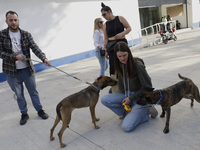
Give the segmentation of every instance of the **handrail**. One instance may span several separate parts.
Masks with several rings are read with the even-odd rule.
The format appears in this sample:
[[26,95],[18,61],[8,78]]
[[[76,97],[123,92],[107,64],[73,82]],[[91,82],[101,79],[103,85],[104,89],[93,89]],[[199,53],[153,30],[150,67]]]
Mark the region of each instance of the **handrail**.
[[[136,37],[139,37],[140,50],[142,48],[142,44],[143,40],[144,40],[147,46],[150,45],[149,41],[153,41],[151,42],[154,46],[155,44],[155,34],[158,34],[158,31],[163,30],[163,24],[164,26],[165,31],[167,31],[167,26],[169,23],[170,30],[175,27],[175,28],[176,29],[176,21],[175,20],[171,21],[157,23],[155,24],[144,28],[138,31],[134,32],[128,35],[131,37],[132,48],[134,46],[134,42],[133,35],[139,34],[137,35],[140,35]],[[149,39],[148,37],[152,38],[149,36],[152,35],[153,35],[153,40]],[[147,30],[151,30],[152,31],[151,34],[150,33],[149,35]],[[145,36],[142,36],[142,31],[146,32],[145,33]],[[172,27],[172,24],[174,24],[174,27]],[[144,37],[146,37],[146,42],[144,38]],[[137,41],[137,43],[135,45],[139,43]],[[155,30],[154,28],[155,26]],[[175,30],[175,32],[177,31]]]

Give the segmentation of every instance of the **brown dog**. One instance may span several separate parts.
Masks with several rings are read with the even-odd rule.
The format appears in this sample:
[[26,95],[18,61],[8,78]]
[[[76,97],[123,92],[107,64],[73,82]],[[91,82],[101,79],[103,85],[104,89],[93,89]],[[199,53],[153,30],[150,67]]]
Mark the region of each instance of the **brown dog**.
[[193,99],[200,103],[200,99],[198,87],[194,84],[192,80],[185,77],[183,77],[179,74],[178,74],[179,76],[183,81],[177,83],[167,88],[159,90],[152,91],[150,92],[146,92],[142,95],[141,100],[140,100],[136,103],[140,105],[153,104],[160,104],[162,108],[162,115],[161,113],[160,117],[165,117],[165,110],[167,114],[166,125],[163,131],[164,133],[168,133],[169,131],[169,123],[171,111],[171,107],[181,101],[182,97],[183,98],[191,99],[191,107],[193,107]]
[[97,129],[100,127],[96,125],[96,121],[100,120],[98,119],[100,118],[96,118],[95,111],[95,107],[98,101],[99,95],[100,90],[108,86],[113,86],[117,84],[117,82],[109,77],[105,76],[101,76],[96,80],[98,81],[93,83],[94,86],[90,86],[84,89],[65,98],[59,103],[58,104],[56,109],[57,113],[56,119],[52,128],[51,127],[50,138],[52,140],[54,140],[53,133],[55,128],[61,119],[63,121],[62,126],[58,134],[61,147],[65,147],[67,145],[66,144],[62,142],[62,136],[64,131],[68,126],[70,122],[71,118],[71,114],[74,109],[77,108],[90,107],[90,111],[92,119],[92,123],[93,123],[95,128]]

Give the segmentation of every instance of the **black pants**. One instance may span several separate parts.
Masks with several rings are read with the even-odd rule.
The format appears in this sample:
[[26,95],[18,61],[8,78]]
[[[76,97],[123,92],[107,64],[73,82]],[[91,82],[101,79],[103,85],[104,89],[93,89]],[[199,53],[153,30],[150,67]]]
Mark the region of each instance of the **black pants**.
[[[108,51],[109,58],[110,71],[110,75],[113,74],[114,75],[115,74],[115,70],[114,57],[114,50],[109,51],[110,50],[106,50]],[[127,40],[125,38],[123,39],[118,39],[117,42],[122,41],[126,42],[127,44]],[[109,42],[109,41],[108,40],[108,42]]]

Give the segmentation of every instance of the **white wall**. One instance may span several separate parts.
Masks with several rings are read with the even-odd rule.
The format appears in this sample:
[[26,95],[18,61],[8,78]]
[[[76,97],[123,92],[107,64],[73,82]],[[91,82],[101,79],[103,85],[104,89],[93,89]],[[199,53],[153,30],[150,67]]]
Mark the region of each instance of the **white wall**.
[[187,0],[188,14],[188,24],[190,28],[199,27],[200,17],[200,7],[199,0]]
[[[94,49],[93,42],[93,37],[94,19],[101,16],[101,2],[103,2],[107,5],[110,6],[113,11],[114,15],[122,15],[127,19],[131,26],[133,31],[138,31],[140,28],[139,14],[138,7],[138,0],[131,1],[133,0],[98,1],[82,0],[57,0],[54,2],[51,0],[13,0],[5,1],[0,1],[1,10],[0,8],[0,30],[7,28],[7,24],[5,22],[5,13],[10,10],[16,11],[18,13],[20,22],[20,28],[29,31],[32,35],[35,41],[41,49],[42,51],[46,53],[48,59],[51,60],[87,51]],[[0,58],[0,74],[2,71],[2,61]],[[34,54],[31,58],[38,59]],[[129,39],[129,36],[126,37]]]
[[192,0],[192,4],[191,2],[192,8],[192,17],[193,25],[194,23],[199,25],[198,26],[199,28],[200,16],[200,7],[199,0]]
[[192,5],[192,1],[194,0],[187,0],[188,16],[188,27],[193,28],[193,18],[192,15],[193,17]]

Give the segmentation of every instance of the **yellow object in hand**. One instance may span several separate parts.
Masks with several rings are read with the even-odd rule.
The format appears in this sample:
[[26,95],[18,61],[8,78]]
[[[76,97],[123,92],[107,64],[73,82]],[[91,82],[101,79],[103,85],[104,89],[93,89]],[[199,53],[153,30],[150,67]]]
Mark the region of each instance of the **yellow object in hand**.
[[123,103],[124,109],[128,112],[132,111],[131,110],[131,107],[130,106],[125,104],[126,103]]

